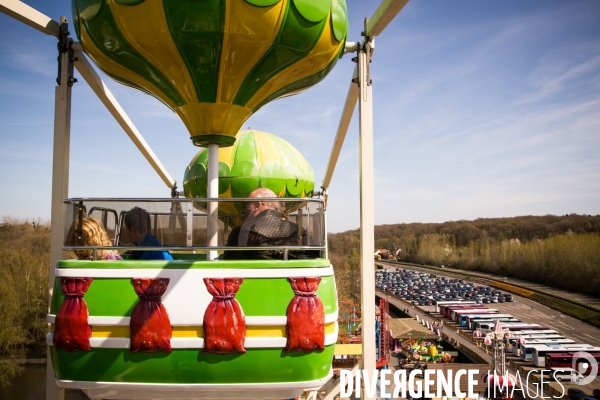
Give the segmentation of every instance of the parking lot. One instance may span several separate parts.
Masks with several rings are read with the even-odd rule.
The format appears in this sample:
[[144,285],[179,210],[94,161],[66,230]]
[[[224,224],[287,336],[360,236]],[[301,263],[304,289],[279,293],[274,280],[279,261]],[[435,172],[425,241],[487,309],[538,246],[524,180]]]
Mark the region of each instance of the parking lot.
[[[512,294],[512,301],[491,303],[487,305],[496,309],[503,314],[510,314],[524,322],[538,324],[557,331],[567,338],[572,339],[578,342],[600,347],[600,329],[588,324],[584,321],[568,316],[550,308],[520,296]],[[407,267],[397,269],[393,267],[389,269],[388,275],[399,273],[402,277],[404,271],[404,282],[400,283],[399,277],[397,281],[399,286],[409,288],[412,296],[417,295],[417,299],[409,299],[406,295],[404,301],[415,302],[421,309],[434,313],[435,309],[434,302],[435,296],[434,289],[438,294],[443,287],[442,295],[447,296],[439,299],[444,300],[462,299],[473,301],[471,297],[467,298],[463,296],[477,287],[482,286],[464,280],[443,276],[443,271],[435,271],[435,274],[411,269]],[[398,295],[389,290],[379,286],[378,273],[383,277],[384,270],[377,270],[376,275],[376,283],[378,289],[402,298],[402,288]],[[431,300],[431,305],[426,301]],[[457,292],[453,296],[452,291]],[[381,279],[382,283],[387,281]],[[504,295],[508,293],[499,292]],[[487,288],[483,293],[488,292]],[[413,289],[417,293],[412,293]],[[445,291],[450,289],[450,293]],[[426,293],[431,290],[431,294]]]

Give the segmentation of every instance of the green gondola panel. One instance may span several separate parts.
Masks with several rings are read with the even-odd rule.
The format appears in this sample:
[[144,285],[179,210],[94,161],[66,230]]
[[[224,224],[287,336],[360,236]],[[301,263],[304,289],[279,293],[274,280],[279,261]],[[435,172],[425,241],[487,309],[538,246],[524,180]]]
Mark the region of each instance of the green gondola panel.
[[[59,310],[74,298],[61,291],[62,280],[94,279],[83,297],[89,313],[85,322],[90,326],[79,326],[84,336],[89,332],[89,352],[84,348],[53,348],[53,333],[48,334],[48,342],[57,382],[60,387],[83,389],[90,398],[181,398],[182,393],[194,393],[203,398],[287,398],[299,396],[304,389],[319,388],[330,376],[334,349],[338,333],[338,305],[332,266],[327,259],[288,260],[198,261],[177,260],[171,261],[143,261],[133,260],[111,261],[66,260],[58,263],[55,287],[48,319],[55,335],[63,328]],[[167,320],[170,337],[161,336],[165,329],[146,330],[140,340],[153,342],[147,345],[134,346],[136,311],[143,302],[154,311],[144,317],[162,320],[152,326],[163,327]],[[136,281],[170,281],[163,295],[160,290],[140,296],[136,291]],[[221,290],[211,290],[204,284],[210,280]],[[300,323],[306,326],[294,334]]]

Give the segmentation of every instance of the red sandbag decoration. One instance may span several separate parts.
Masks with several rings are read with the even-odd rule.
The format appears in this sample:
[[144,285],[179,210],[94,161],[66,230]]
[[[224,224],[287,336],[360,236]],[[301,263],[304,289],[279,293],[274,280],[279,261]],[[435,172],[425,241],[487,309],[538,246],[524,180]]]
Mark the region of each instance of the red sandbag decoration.
[[219,354],[242,353],[246,352],[244,345],[246,334],[246,326],[244,313],[238,301],[235,299],[235,295],[243,282],[243,278],[204,278],[204,282],[209,292],[213,297],[205,312],[203,320],[204,344],[203,353],[215,353]]
[[150,353],[155,352],[173,352],[170,343],[172,335],[172,329],[167,311],[161,301],[162,296],[165,292],[169,283],[169,278],[133,278],[131,282],[140,300],[133,310],[130,321],[130,339],[131,337],[130,350],[131,353],[142,352]]
[[324,350],[325,335],[324,328],[325,315],[323,303],[316,292],[322,277],[298,277],[294,278],[288,278],[295,295],[288,306],[287,311],[287,342],[284,351],[310,352],[316,350]]
[[55,328],[53,336],[53,347],[57,350],[61,349],[71,352],[83,350],[84,351],[91,351],[90,342],[91,332],[91,328],[88,324],[88,318],[89,314],[87,306],[83,297],[89,288],[93,278],[73,277],[66,277],[61,279],[62,290],[65,295],[65,299],[59,310],[55,320]]

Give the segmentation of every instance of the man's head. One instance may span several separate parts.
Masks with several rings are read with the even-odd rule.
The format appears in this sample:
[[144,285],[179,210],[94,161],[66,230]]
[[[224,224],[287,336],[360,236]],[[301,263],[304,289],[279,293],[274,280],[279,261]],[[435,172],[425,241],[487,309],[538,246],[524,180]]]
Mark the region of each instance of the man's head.
[[144,209],[137,207],[132,208],[134,209],[129,210],[125,217],[124,221],[128,232],[129,236],[133,243],[137,243],[143,239],[146,234],[150,231],[150,217],[148,213]]
[[[244,209],[244,220],[250,217],[254,217],[266,210],[270,209],[274,210],[283,215],[284,210],[284,206],[282,202],[276,201],[257,201],[246,203]],[[267,188],[259,188],[250,193],[249,198],[277,198],[278,196],[271,190]]]

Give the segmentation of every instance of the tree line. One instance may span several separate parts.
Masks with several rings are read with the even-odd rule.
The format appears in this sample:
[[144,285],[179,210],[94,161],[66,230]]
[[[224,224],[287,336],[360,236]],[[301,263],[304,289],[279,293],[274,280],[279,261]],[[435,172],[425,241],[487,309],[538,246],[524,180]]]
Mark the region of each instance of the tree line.
[[[472,221],[452,221],[441,223],[420,223],[381,225],[375,227],[375,244],[378,249],[400,249],[399,257],[401,261],[439,265],[494,273],[499,275],[518,278],[597,296],[600,292],[600,216],[570,214],[563,216],[525,216],[510,218],[483,218]],[[336,267],[342,275],[352,268],[346,260],[353,251],[357,252],[359,248],[359,230],[328,234],[329,253],[341,258],[342,263]],[[350,296],[343,287],[339,287],[340,294]]]
[[10,379],[18,373],[20,366],[20,360],[27,358],[43,358],[46,354],[45,336],[47,332],[46,318],[48,302],[48,280],[50,237],[50,228],[48,224],[37,221],[22,221],[5,217],[0,224],[0,385],[5,386],[10,383]]

